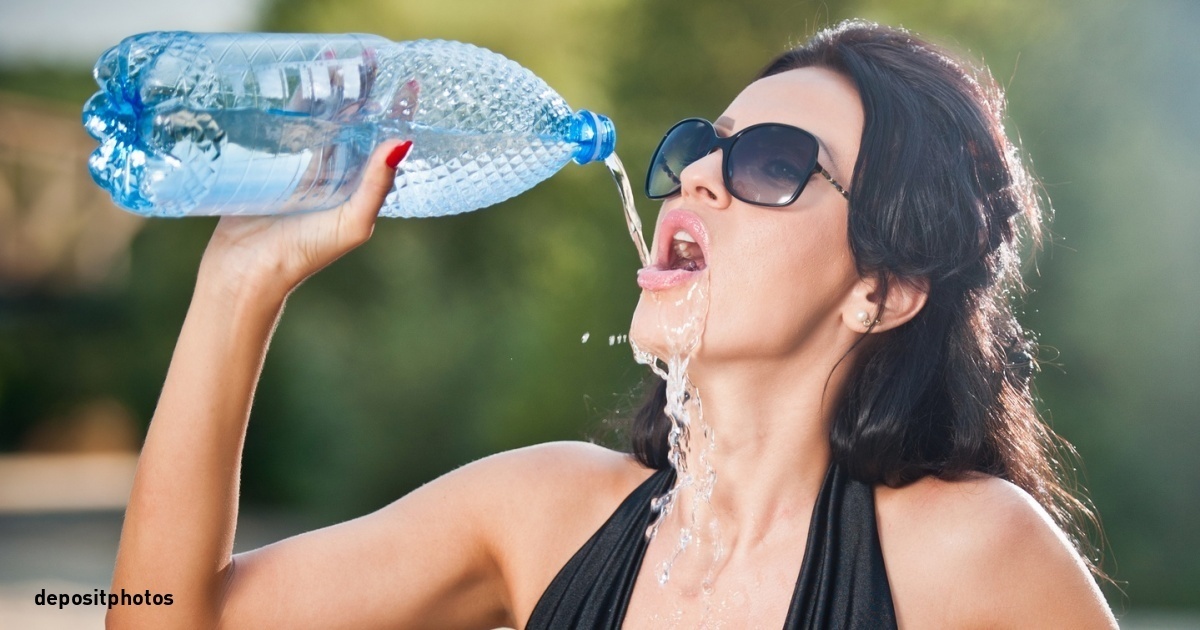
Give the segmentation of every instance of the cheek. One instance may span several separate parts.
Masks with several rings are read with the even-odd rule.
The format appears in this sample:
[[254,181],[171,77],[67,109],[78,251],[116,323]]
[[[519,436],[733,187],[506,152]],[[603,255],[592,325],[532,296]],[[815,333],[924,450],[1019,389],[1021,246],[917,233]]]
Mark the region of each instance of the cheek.
[[766,264],[749,264],[723,270],[715,276],[708,329],[705,336],[705,350],[712,356],[751,354],[775,354],[784,346],[790,346],[794,327],[799,320],[800,300],[803,296],[797,289],[795,274],[780,274],[780,259]]
[[[845,238],[764,238],[756,239],[754,252],[770,252],[745,257],[713,269],[710,309],[704,349],[714,354],[750,354],[775,355],[791,352],[825,326],[838,320],[841,305],[857,278]],[[814,235],[830,233],[814,231],[811,224],[805,227]]]

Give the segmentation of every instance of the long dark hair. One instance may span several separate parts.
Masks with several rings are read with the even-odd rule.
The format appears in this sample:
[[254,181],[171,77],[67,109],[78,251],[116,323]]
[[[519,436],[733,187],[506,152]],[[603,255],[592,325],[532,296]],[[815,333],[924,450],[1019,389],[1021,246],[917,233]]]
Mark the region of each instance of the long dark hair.
[[[797,68],[820,67],[839,73],[855,83],[866,118],[850,191],[848,238],[860,276],[877,278],[885,296],[889,282],[928,282],[928,299],[923,309],[907,324],[864,341],[830,430],[832,457],[863,483],[903,486],[928,475],[954,480],[977,471],[1009,480],[1033,496],[1073,538],[1088,563],[1096,563],[1083,526],[1097,523],[1084,502],[1065,486],[1061,458],[1074,454],[1040,419],[1031,390],[1035,344],[1016,320],[1011,303],[1025,293],[1019,269],[1022,240],[1039,244],[1043,204],[1017,150],[1004,131],[1004,96],[986,70],[973,68],[908,32],[861,21],[849,21],[818,33],[805,44],[776,57],[760,74],[758,79]],[[635,417],[630,434],[632,454],[648,468],[666,468],[669,421],[664,414],[665,384],[658,382]]]

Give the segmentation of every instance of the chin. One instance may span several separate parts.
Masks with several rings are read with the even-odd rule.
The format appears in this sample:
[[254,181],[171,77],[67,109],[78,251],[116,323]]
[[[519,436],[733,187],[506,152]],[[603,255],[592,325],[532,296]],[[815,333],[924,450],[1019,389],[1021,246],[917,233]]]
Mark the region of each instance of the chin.
[[629,330],[629,339],[634,347],[661,357],[667,353],[667,347],[664,332],[659,324],[658,302],[645,291],[643,291],[635,308]]
[[707,297],[708,285],[706,276],[703,281],[662,291],[643,290],[633,316],[630,329],[630,340],[639,349],[650,353],[664,360],[674,357],[695,356],[702,343],[709,306]]

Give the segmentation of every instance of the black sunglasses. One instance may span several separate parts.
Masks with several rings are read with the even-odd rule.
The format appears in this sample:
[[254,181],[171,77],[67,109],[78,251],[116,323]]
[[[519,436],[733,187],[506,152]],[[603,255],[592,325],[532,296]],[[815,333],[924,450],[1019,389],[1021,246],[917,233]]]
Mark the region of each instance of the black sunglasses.
[[763,123],[748,127],[729,137],[718,136],[711,122],[692,117],[675,124],[666,134],[653,155],[646,182],[646,195],[652,199],[662,199],[676,194],[681,188],[680,175],[683,169],[717,149],[722,149],[722,170],[724,186],[735,199],[755,205],[774,207],[790,205],[799,197],[814,172],[818,172],[833,185],[842,196],[849,200],[849,193],[817,161],[819,143],[814,135],[800,128],[779,123]]

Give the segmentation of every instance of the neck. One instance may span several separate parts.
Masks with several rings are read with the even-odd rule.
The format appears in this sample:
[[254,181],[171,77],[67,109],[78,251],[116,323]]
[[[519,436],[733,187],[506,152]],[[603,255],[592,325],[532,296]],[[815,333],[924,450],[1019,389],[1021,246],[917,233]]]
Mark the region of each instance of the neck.
[[690,439],[682,446],[687,472],[693,481],[680,489],[674,514],[678,524],[718,522],[727,549],[763,540],[777,527],[794,527],[797,522],[806,525],[830,462],[829,431],[852,356],[841,362],[782,359],[778,361],[728,362],[717,365],[694,365],[689,373],[698,397],[687,403]]

